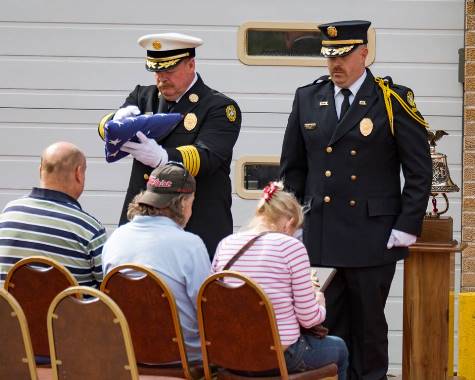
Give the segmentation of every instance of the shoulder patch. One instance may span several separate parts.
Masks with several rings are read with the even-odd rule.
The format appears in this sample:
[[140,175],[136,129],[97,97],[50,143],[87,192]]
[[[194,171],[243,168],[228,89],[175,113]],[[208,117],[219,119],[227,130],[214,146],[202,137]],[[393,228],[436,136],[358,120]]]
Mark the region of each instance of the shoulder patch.
[[237,113],[236,109],[234,105],[228,105],[225,110],[226,115],[227,119],[231,122],[235,122],[237,117]]
[[414,95],[412,91],[408,91],[406,96],[407,102],[410,106],[416,108],[415,100],[414,99]]

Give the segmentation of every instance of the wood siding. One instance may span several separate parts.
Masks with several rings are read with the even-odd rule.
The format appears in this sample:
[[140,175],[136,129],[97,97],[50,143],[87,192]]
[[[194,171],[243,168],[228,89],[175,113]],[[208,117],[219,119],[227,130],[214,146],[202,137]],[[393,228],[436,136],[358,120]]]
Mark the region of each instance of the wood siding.
[[[286,21],[319,22],[348,19],[369,19],[376,30],[376,59],[371,69],[375,75],[391,75],[395,82],[411,87],[415,91],[417,105],[434,130],[443,129],[451,133],[440,142],[437,150],[447,154],[452,178],[460,187],[462,183],[462,127],[463,89],[458,80],[458,49],[464,46],[464,0],[428,1],[407,1],[371,0],[357,3],[347,0],[330,3],[321,1],[299,0],[291,2],[243,0],[236,2],[182,0],[174,2],[144,0],[133,2],[121,0],[84,1],[58,0],[1,0],[0,25],[0,207],[10,200],[25,194],[38,183],[39,155],[46,146],[58,140],[68,140],[78,145],[88,156],[86,189],[80,200],[84,208],[99,218],[112,232],[118,219],[132,161],[126,159],[114,164],[107,164],[103,157],[103,146],[96,132],[97,123],[102,115],[117,108],[136,83],[150,84],[154,78],[144,68],[144,51],[135,44],[138,37],[151,32],[180,31],[204,38],[204,45],[197,50],[198,70],[207,84],[236,99],[243,110],[243,128],[234,152],[234,161],[245,155],[279,154],[286,122],[296,87],[309,83],[327,71],[324,67],[246,66],[237,59],[237,29],[246,21]],[[390,327],[390,364],[392,372],[398,372],[401,363],[402,321],[402,267],[399,263],[387,307],[387,315]],[[233,211],[236,229],[247,222],[252,213],[254,202],[241,199],[233,192]],[[460,240],[461,226],[461,193],[450,195],[451,206],[449,214],[454,218],[455,237]]]

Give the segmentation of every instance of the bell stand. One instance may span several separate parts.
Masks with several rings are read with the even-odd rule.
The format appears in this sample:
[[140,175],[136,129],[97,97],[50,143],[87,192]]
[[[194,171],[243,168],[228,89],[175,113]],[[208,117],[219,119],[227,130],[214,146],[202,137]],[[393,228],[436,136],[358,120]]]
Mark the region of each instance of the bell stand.
[[435,217],[425,216],[421,235],[417,242],[409,248],[410,253],[404,264],[403,330],[403,351],[402,380],[432,379],[436,380],[457,379],[448,374],[449,300],[449,294],[454,282],[454,252],[460,252],[466,247],[466,243],[460,244],[453,238],[453,221],[451,217]]

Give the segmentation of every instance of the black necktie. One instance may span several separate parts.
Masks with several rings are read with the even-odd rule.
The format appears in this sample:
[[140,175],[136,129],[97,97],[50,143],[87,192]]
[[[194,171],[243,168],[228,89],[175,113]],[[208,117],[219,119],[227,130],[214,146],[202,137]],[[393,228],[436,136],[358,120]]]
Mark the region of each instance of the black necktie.
[[164,98],[163,97],[159,97],[159,100],[158,113],[169,113],[172,108],[176,105],[176,102],[174,101],[168,101]]
[[348,110],[350,106],[349,98],[352,93],[351,92],[349,89],[342,89],[341,91],[342,95],[343,93],[344,99],[341,106],[339,121],[340,120],[344,117],[345,114]]
[[167,112],[170,112],[172,108],[176,105],[176,102],[174,101],[166,101],[166,106]]

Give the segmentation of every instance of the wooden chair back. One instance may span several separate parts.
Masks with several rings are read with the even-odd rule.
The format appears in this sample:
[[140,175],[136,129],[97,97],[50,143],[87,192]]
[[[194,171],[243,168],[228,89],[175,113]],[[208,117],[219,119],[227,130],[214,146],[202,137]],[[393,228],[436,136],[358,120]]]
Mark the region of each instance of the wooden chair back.
[[19,304],[12,295],[0,288],[0,379],[26,379],[37,380],[36,367],[26,318]]
[[[233,370],[241,370],[261,372],[278,368],[282,377],[287,377],[287,370],[275,319],[273,308],[264,292],[258,284],[249,278],[236,272],[226,271],[209,276],[201,286],[198,297],[198,318],[202,345],[203,363],[206,375],[210,364]],[[243,282],[240,286],[231,285],[222,281],[226,278],[234,278]]]
[[27,320],[31,338],[34,355],[49,356],[49,350],[46,320],[48,309],[52,301],[57,294],[70,286],[78,286],[77,281],[67,269],[62,265],[51,259],[41,256],[32,256],[18,261],[9,271],[5,280],[4,287],[18,302],[23,310]]
[[[210,275],[201,286],[198,297],[198,319],[200,332],[204,369],[206,379],[212,380],[210,364],[223,368],[218,374],[218,379],[226,380],[253,379],[321,379],[337,375],[337,366],[332,364],[313,370],[289,375],[287,369],[283,350],[272,304],[260,286],[250,278],[237,272],[225,271]],[[261,377],[246,376],[247,372],[266,372],[270,375]],[[232,278],[241,281],[240,285],[225,283],[225,278]]]
[[[129,329],[125,317],[115,302],[105,294],[95,289],[81,286],[69,288],[63,291],[54,298],[48,312],[48,332],[50,344],[51,362],[55,379],[81,380],[85,379],[92,380],[108,379],[121,380],[138,380],[138,374]],[[90,298],[80,298],[78,296],[87,296]]]
[[139,364],[139,372],[143,370],[141,364],[156,365],[174,362],[181,362],[183,368],[155,368],[143,373],[166,374],[177,374],[192,379],[187,359],[184,341],[175,299],[168,285],[153,271],[144,266],[135,264],[125,264],[114,268],[105,277],[100,288],[117,303],[126,317],[130,330],[136,359]]

